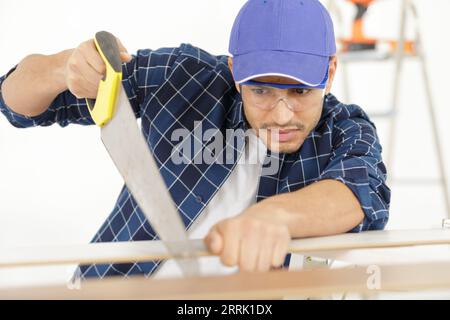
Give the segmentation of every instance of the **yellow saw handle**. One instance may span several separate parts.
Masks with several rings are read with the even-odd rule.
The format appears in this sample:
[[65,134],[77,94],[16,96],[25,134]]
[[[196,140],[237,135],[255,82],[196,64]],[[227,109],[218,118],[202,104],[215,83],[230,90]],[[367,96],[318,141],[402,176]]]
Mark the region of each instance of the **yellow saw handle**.
[[106,65],[106,73],[104,77],[100,82],[96,99],[85,99],[90,113],[95,124],[101,127],[107,123],[113,116],[117,98],[122,79],[122,64],[120,56],[120,51],[117,42],[116,37],[110,33],[105,31],[101,31],[96,33],[94,40],[97,49]]

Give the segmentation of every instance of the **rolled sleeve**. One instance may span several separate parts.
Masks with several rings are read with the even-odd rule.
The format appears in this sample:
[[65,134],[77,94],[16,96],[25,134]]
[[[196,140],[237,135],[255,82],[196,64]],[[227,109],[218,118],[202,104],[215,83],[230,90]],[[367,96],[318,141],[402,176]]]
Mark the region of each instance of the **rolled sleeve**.
[[320,176],[320,180],[329,179],[333,179],[341,182],[347,186],[354,194],[359,201],[364,213],[364,218],[362,222],[348,232],[357,232],[369,230],[377,230],[384,229],[389,217],[390,194],[390,190],[386,184],[386,169],[381,156],[382,149],[377,136],[375,127],[368,121],[361,118],[349,119],[336,124],[334,128],[337,132],[335,144],[336,146],[328,164]]
[[0,78],[0,110],[11,124],[16,127],[21,128],[32,126],[38,121],[37,117],[30,117],[18,114],[8,107],[4,100],[2,90],[2,85],[4,81],[10,74],[16,70],[17,66],[13,67],[8,73]]

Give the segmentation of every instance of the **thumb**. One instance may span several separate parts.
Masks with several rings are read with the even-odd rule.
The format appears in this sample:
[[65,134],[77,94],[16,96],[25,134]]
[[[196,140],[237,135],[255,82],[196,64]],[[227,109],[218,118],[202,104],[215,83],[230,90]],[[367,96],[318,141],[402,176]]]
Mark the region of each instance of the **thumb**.
[[120,39],[116,37],[117,43],[119,48],[121,59],[124,62],[129,62],[132,58],[132,57],[128,52],[124,45],[122,43]]
[[221,252],[223,248],[223,238],[221,234],[219,233],[215,227],[213,227],[210,231],[208,235],[205,237],[204,242],[207,247],[207,248],[212,254],[219,255]]
[[132,60],[132,55],[127,52],[120,52],[120,57],[122,62],[128,62]]

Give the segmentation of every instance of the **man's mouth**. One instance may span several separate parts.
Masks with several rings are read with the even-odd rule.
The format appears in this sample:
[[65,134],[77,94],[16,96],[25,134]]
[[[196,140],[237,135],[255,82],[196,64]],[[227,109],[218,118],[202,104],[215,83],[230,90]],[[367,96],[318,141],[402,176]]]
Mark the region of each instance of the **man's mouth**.
[[273,129],[268,129],[268,133],[272,139],[273,138],[275,141],[282,142],[287,142],[293,139],[298,132],[300,132],[300,130],[295,128],[296,129],[279,129],[275,128]]

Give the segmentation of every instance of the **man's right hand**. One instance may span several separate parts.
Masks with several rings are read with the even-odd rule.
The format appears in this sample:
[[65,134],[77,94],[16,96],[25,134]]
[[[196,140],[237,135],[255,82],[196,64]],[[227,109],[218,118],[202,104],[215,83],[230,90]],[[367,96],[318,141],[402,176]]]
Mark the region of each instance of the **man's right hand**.
[[[92,39],[82,43],[77,48],[67,50],[51,55],[33,54],[26,57],[19,63],[15,71],[10,74],[2,84],[1,91],[6,104],[14,111],[25,116],[36,116],[44,112],[55,98],[61,93],[68,90],[78,99],[87,98],[96,98],[100,80],[104,75],[106,67]],[[133,58],[117,38],[122,61],[127,62]]]
[[[67,87],[77,98],[96,98],[99,84],[106,71],[106,66],[97,50],[93,39],[92,39],[80,44],[77,48],[73,50],[66,63],[65,70],[65,79]],[[117,40],[122,62],[129,62],[132,58],[118,38]]]

